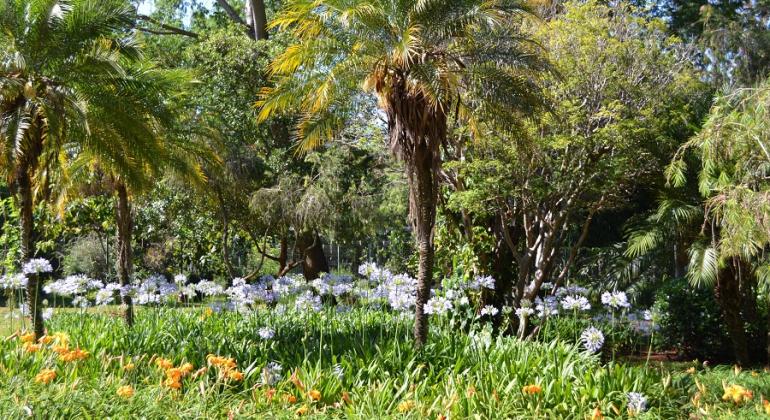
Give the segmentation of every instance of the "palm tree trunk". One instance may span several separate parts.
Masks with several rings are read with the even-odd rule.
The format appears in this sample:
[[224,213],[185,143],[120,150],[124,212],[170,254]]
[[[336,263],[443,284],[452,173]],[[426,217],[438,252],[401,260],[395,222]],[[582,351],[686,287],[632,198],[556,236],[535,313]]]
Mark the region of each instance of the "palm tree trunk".
[[[129,200],[125,184],[119,182],[116,187],[118,199],[116,211],[117,237],[117,269],[120,286],[126,286],[130,284],[130,277],[132,270],[132,251],[131,247],[132,237],[132,218]],[[131,296],[127,294],[122,294],[122,302],[125,308],[125,321],[129,327],[133,326],[134,318],[132,300]]]
[[721,271],[717,281],[716,295],[725,321],[725,325],[733,348],[734,355],[738,364],[744,366],[749,363],[749,357],[747,339],[743,319],[741,315],[741,298],[736,270],[732,262],[727,268]]
[[434,258],[433,231],[435,224],[437,193],[437,181],[435,175],[435,167],[434,156],[428,150],[422,150],[408,166],[408,177],[410,197],[410,210],[419,257],[417,294],[416,299],[414,330],[415,346],[419,349],[426,343],[429,331],[427,319],[424,308],[430,296]]
[[[33,233],[34,226],[33,211],[33,199],[30,174],[28,164],[22,161],[17,169],[16,177],[18,192],[18,196],[20,211],[20,223],[21,237],[20,244],[21,260],[23,264],[34,256],[35,245]],[[44,323],[42,317],[40,303],[39,279],[37,274],[27,274],[26,296],[34,331],[36,338],[44,336]]]

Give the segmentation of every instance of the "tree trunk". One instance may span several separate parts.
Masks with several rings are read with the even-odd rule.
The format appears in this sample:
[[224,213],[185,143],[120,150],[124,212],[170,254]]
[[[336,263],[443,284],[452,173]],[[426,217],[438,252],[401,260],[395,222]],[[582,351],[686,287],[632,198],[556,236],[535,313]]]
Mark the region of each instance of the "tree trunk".
[[[130,205],[126,186],[122,183],[118,183],[116,187],[118,199],[116,211],[117,237],[117,269],[120,286],[126,286],[131,284],[130,278],[132,271],[132,250],[131,246],[132,238],[132,219]],[[134,318],[132,300],[131,296],[122,294],[122,302],[125,307],[125,311],[124,315],[126,323],[129,327],[133,326]]]
[[217,197],[220,207],[222,227],[222,258],[229,277],[228,283],[230,282],[235,278],[233,266],[230,260],[229,245],[229,218],[225,202],[221,190],[217,187]]
[[725,324],[732,346],[735,358],[739,365],[747,365],[749,362],[747,339],[741,314],[741,298],[736,269],[732,263],[729,266],[720,272],[717,280],[716,295],[725,320]]
[[254,39],[267,39],[267,14],[265,10],[265,0],[250,0],[251,8],[251,19],[254,30]]
[[[18,190],[18,194],[20,213],[20,246],[21,260],[22,264],[26,262],[34,256],[35,248],[35,243],[33,231],[34,227],[33,210],[33,198],[31,182],[31,176],[27,162],[21,162],[17,170],[16,179]],[[27,277],[26,295],[28,308],[32,321],[34,332],[37,339],[44,335],[44,324],[41,312],[39,285],[39,276],[36,274],[28,274]]]
[[326,256],[324,252],[320,236],[315,232],[307,231],[300,234],[298,239],[297,246],[303,257],[303,275],[307,281],[317,279],[321,272],[328,273],[330,270]]
[[[427,150],[420,150],[412,163],[412,168],[407,168],[410,193],[410,215],[412,220],[419,258],[417,294],[415,312],[414,335],[416,348],[420,348],[426,343],[428,336],[428,322],[424,308],[430,296],[430,289],[432,285],[432,275],[434,260],[433,230],[435,225],[437,193],[437,182],[434,169],[433,154]],[[423,149],[417,145],[416,149]]]

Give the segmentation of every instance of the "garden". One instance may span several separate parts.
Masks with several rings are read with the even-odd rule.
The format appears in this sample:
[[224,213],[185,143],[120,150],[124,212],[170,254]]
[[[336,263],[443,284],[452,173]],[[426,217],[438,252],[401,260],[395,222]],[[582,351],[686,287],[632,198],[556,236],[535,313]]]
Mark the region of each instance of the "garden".
[[0,418],[164,418],[698,419],[770,419],[770,45],[767,6],[760,2],[678,0],[662,2],[419,0],[0,0]]

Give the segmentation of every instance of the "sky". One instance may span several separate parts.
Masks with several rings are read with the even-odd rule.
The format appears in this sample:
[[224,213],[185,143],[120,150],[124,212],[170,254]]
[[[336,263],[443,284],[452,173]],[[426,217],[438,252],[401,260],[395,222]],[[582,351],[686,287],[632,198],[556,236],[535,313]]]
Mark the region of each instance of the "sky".
[[[143,14],[150,14],[154,9],[154,0],[139,0],[138,13]],[[204,7],[208,8],[212,8],[214,4],[215,0],[200,0]],[[183,22],[185,25],[189,25],[191,17],[191,12],[189,12],[188,15],[183,18]]]

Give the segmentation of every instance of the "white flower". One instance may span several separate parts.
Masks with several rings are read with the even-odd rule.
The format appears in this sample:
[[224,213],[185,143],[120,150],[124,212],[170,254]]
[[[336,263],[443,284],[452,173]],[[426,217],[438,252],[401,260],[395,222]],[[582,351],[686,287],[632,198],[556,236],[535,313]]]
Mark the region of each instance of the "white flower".
[[435,296],[428,300],[424,307],[424,313],[427,314],[441,315],[445,313],[452,308],[451,302],[445,298],[440,296]]
[[520,318],[526,318],[530,316],[535,313],[535,309],[528,307],[522,307],[517,309],[516,308],[515,314]]
[[52,267],[49,261],[43,258],[36,258],[30,260],[23,265],[22,270],[25,274],[33,274],[48,273],[53,271]]
[[42,311],[42,316],[43,320],[50,320],[52,317],[54,312],[53,308],[47,308]]
[[491,305],[487,305],[482,308],[480,312],[481,316],[485,316],[487,315],[492,316],[496,316],[499,312],[499,310],[495,307]]
[[187,276],[184,274],[179,273],[181,274],[176,274],[174,277],[174,281],[178,286],[182,286],[186,284],[188,280]]
[[587,298],[580,296],[577,295],[573,296],[566,296],[561,302],[562,307],[567,311],[576,310],[590,310],[591,306]]
[[600,350],[604,343],[604,336],[602,332],[598,329],[594,327],[590,327],[583,331],[580,337],[580,340],[585,348],[591,352],[595,353]]
[[612,309],[626,308],[630,307],[630,303],[628,302],[626,293],[621,291],[613,292],[606,291],[602,294],[601,299],[602,303]]
[[495,279],[490,276],[477,276],[471,286],[473,289],[484,288],[494,290],[495,286]]
[[313,311],[317,312],[322,309],[322,305],[321,300],[319,296],[315,296],[311,291],[307,291],[302,295],[298,296],[295,302],[295,308],[300,311]]
[[201,280],[194,286],[196,290],[205,296],[211,297],[212,296],[216,296],[224,294],[224,290],[222,286],[212,281],[208,280]]
[[541,318],[558,315],[558,308],[559,304],[555,296],[547,296],[542,299],[540,297],[536,297],[535,302],[535,308]]
[[457,303],[461,306],[465,306],[469,305],[469,298],[466,296],[461,296],[457,301]]
[[267,327],[263,327],[258,330],[258,332],[259,336],[264,340],[269,340],[273,338],[276,332],[272,329]]
[[642,393],[632,392],[627,393],[628,403],[628,410],[633,413],[636,414],[646,411],[647,405],[647,399]]
[[10,290],[19,289],[23,289],[27,284],[28,280],[24,274],[19,273],[17,274],[7,274],[0,278],[0,289],[12,289]]
[[343,367],[339,364],[335,364],[332,369],[335,376],[337,376],[338,379],[343,379],[344,375],[344,371]]

